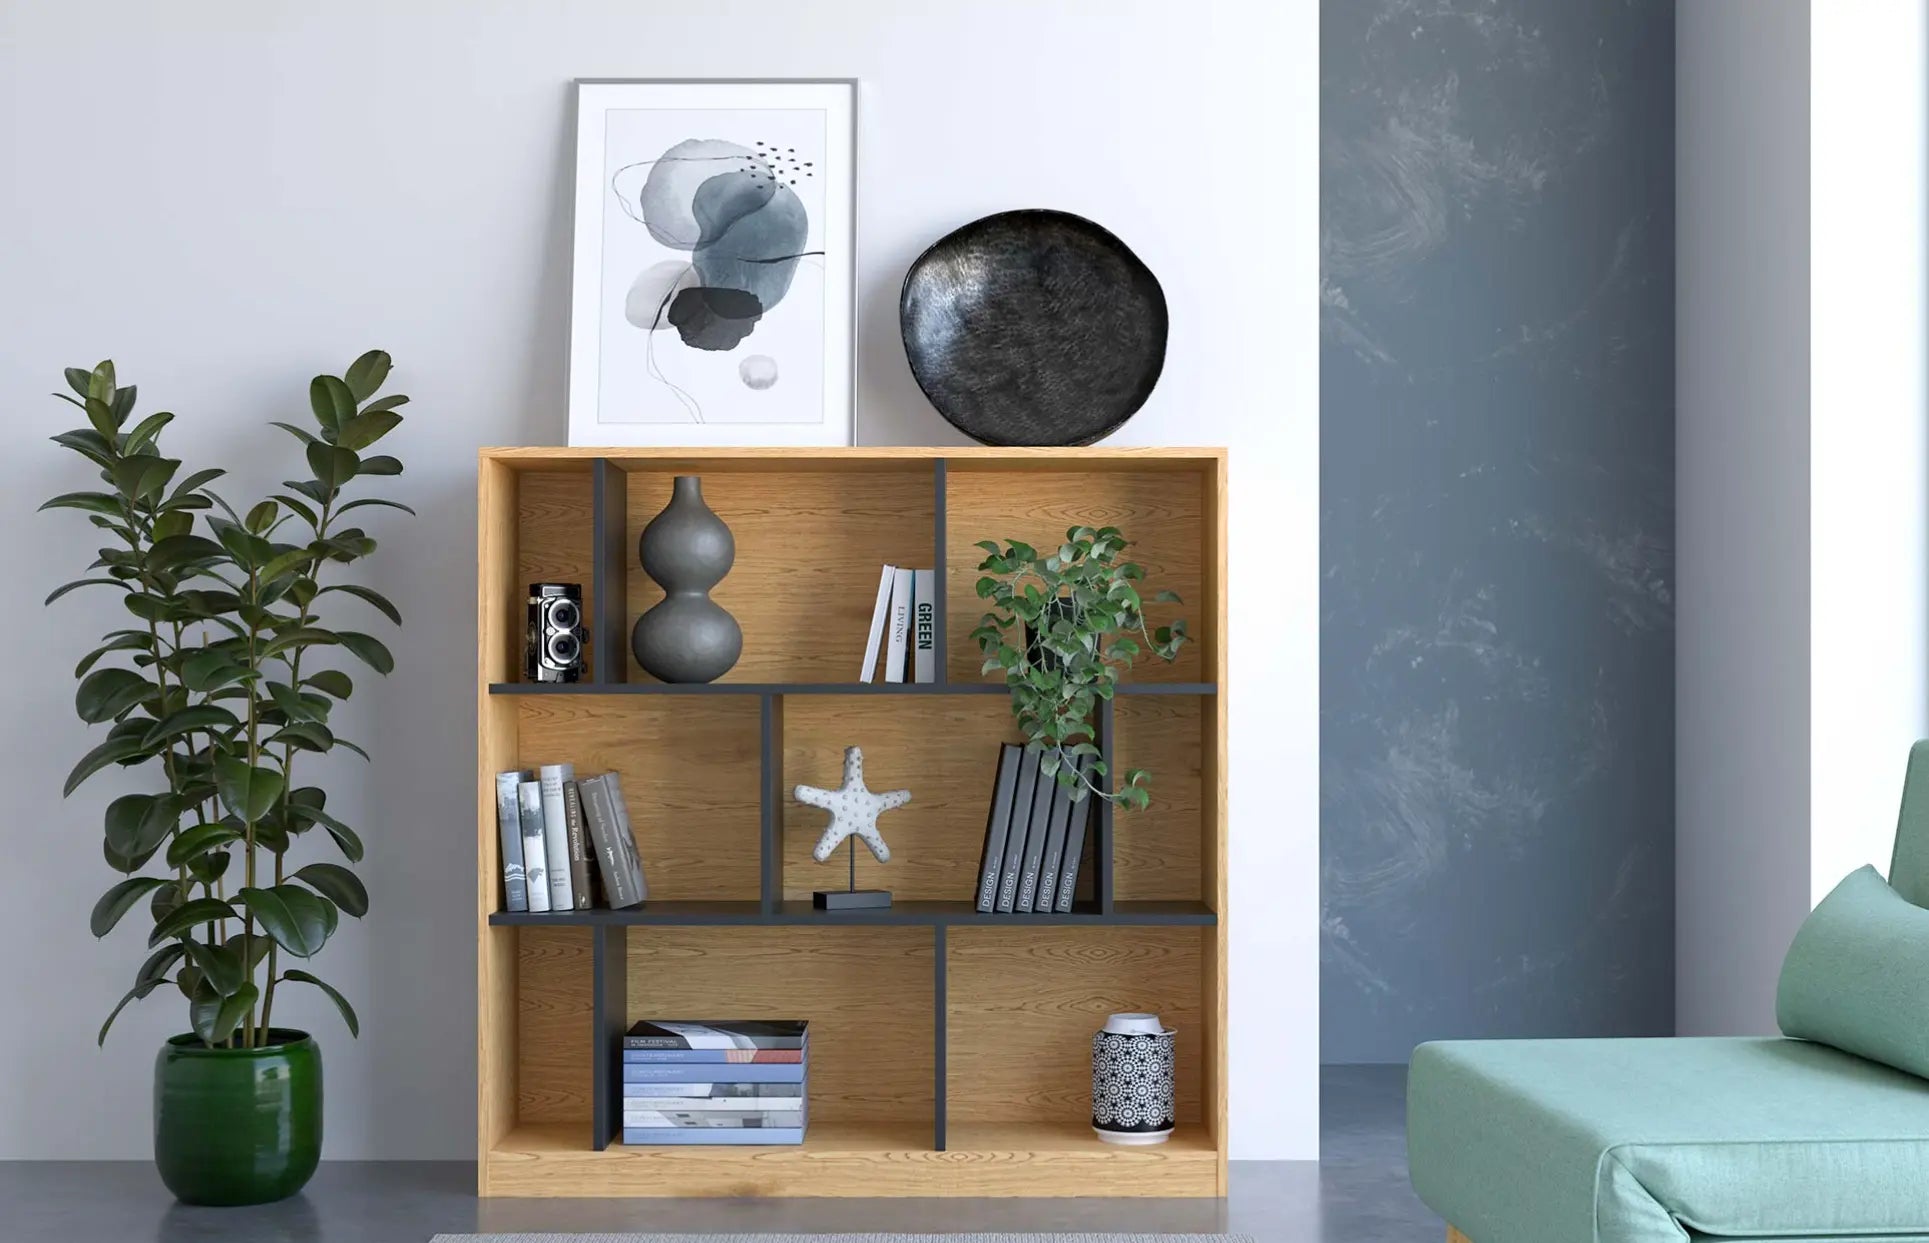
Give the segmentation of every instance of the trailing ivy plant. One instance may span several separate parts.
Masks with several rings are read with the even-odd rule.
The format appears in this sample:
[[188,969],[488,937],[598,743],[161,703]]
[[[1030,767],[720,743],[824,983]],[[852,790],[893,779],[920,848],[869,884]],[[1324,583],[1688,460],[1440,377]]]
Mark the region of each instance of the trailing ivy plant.
[[[1170,662],[1188,637],[1183,618],[1148,631],[1139,584],[1145,577],[1144,567],[1121,556],[1130,545],[1116,526],[1069,528],[1063,545],[1044,555],[1024,541],[978,543],[987,552],[975,590],[992,605],[972,634],[984,656],[983,673],[1002,671],[1010,692],[1012,711],[1032,750],[1041,752],[1041,770],[1081,800],[1088,791],[1133,811],[1149,804],[1148,775],[1144,769],[1129,769],[1115,791],[1095,740],[1092,715],[1098,702],[1111,700],[1121,674],[1145,649]],[[1152,599],[1180,604],[1178,595],[1162,589]],[[1082,756],[1091,758],[1082,774],[1067,761]]]
[[277,986],[288,982],[318,987],[334,1002],[352,1035],[360,1031],[353,1007],[336,989],[294,963],[312,958],[335,932],[341,914],[365,915],[369,895],[353,870],[331,859],[294,866],[289,856],[318,827],[349,864],[365,852],[357,832],[328,811],[323,788],[296,784],[303,757],[363,749],[330,729],[331,710],[353,692],[352,678],[330,660],[344,654],[385,675],[394,664],[387,646],[368,633],[335,625],[337,607],[351,604],[401,623],[394,604],[366,586],[339,581],[340,571],[374,552],[376,543],[355,521],[379,506],[414,512],[393,499],[347,495],[360,481],[401,474],[397,458],[367,452],[400,422],[405,396],[375,397],[391,369],[388,354],[371,350],[338,376],[316,376],[309,389],[313,426],[275,423],[301,443],[309,476],[241,511],[211,488],[223,470],[182,470],[160,447],[169,412],[133,420],[137,388],[119,385],[111,362],[64,372],[87,425],[52,438],[99,467],[102,489],[62,494],[41,507],[80,510],[108,539],[86,576],[56,588],[47,604],[84,587],[116,590],[132,622],[111,632],[76,665],[78,715],[107,733],[74,767],[62,792],[69,797],[95,774],[116,767],[139,774],[148,790],[118,796],[105,808],[103,854],[125,878],[104,892],[91,913],[91,931],[102,938],[138,905],[148,911],[148,956],[98,1034],[101,1043],[123,1007],[171,982],[186,999],[191,1029],[209,1047],[256,1047],[269,1042]]

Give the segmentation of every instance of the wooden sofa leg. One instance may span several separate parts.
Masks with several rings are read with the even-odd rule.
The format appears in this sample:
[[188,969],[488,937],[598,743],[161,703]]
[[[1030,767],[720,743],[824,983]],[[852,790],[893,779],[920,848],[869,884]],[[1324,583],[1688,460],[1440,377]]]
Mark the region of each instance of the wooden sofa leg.
[[1468,1238],[1450,1224],[1447,1228],[1447,1243],[1472,1243]]

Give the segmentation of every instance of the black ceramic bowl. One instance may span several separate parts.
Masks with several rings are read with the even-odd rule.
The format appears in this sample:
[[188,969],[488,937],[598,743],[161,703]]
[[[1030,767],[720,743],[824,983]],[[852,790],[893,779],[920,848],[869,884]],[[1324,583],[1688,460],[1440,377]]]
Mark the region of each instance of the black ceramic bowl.
[[1146,402],[1162,371],[1168,327],[1166,301],[1156,277],[1122,241],[1101,226],[1072,214],[1050,210],[1019,210],[992,215],[966,225],[933,244],[909,269],[901,292],[899,316],[907,357],[918,384],[942,416],[972,438],[990,445],[1084,445],[1116,430]]

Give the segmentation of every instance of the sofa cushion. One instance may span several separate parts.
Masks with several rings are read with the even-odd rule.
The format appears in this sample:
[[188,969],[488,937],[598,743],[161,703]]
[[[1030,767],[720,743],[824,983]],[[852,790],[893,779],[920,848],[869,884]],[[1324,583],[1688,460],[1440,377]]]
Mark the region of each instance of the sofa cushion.
[[1786,1035],[1820,1042],[1929,1078],[1929,912],[1898,895],[1871,866],[1851,873],[1811,913],[1800,928],[1785,959],[1777,992],[1777,1022]]
[[1477,1243],[1680,1243],[1689,1239],[1868,1240],[1873,1236],[1929,1241],[1929,1082],[1823,1045],[1779,1038],[1441,1042],[1423,1045],[1413,1055],[1408,1084],[1408,1142],[1411,1179],[1422,1200]]

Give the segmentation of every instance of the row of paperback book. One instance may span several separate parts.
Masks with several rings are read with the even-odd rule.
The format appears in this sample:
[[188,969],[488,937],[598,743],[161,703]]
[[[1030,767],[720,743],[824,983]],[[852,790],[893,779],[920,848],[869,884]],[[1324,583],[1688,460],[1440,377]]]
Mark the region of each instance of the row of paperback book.
[[647,887],[618,777],[614,772],[578,779],[571,764],[546,764],[534,773],[522,771],[499,772],[495,780],[504,886],[504,910],[511,912],[546,912],[590,909],[594,905],[622,908],[638,906],[647,898]]
[[622,1143],[635,1145],[801,1145],[807,1126],[808,1023],[801,1020],[656,1020],[636,1023],[623,1038],[622,1059],[623,1094]]
[[903,568],[887,564],[883,566],[859,681],[871,683],[882,653],[884,683],[934,683],[936,676],[936,583],[934,570]]
[[1083,798],[1073,798],[1090,762],[1084,757],[1070,757],[1063,762],[1076,778],[1069,787],[1041,770],[1042,753],[1017,744],[1002,745],[989,811],[975,906],[979,913],[1062,913],[1072,911],[1088,846],[1090,817],[1095,800],[1087,790]]

